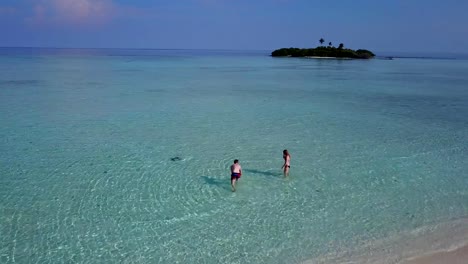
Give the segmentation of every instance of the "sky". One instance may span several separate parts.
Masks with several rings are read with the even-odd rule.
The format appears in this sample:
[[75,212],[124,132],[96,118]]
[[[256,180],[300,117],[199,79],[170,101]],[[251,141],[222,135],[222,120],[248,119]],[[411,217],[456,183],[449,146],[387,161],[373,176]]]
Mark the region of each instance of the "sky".
[[468,41],[468,0],[334,0],[330,1],[316,0],[115,0],[0,0],[0,47],[53,47],[76,48],[130,48],[270,50],[283,47],[314,47],[319,44],[318,40],[322,38],[336,46],[342,43],[347,47],[355,49],[363,48],[375,51],[416,52],[442,52],[467,53]]

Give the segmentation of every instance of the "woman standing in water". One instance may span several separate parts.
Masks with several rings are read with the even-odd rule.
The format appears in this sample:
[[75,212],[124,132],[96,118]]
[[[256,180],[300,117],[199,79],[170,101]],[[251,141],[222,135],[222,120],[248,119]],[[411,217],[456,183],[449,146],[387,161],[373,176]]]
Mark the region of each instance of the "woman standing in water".
[[290,162],[291,157],[288,151],[289,150],[285,150],[287,149],[283,150],[283,155],[284,163],[282,167],[284,174],[285,177],[289,176]]

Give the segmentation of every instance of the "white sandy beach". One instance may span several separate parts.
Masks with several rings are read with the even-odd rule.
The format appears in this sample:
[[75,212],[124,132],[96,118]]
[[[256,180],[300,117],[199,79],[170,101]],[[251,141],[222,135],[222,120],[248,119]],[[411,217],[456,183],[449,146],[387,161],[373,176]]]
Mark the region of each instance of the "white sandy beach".
[[319,263],[323,264],[330,263],[363,264],[446,264],[468,264],[468,219],[465,218],[430,226],[427,226],[402,234],[382,240],[373,241],[364,246],[360,249],[342,253],[338,256],[324,256],[318,259],[310,259],[303,264],[314,264]]

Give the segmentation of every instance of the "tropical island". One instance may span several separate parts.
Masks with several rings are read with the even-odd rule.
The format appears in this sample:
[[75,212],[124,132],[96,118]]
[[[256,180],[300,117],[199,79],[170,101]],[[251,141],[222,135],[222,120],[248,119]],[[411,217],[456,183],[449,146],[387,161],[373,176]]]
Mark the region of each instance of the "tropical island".
[[353,49],[344,48],[344,44],[340,43],[338,47],[334,47],[330,41],[328,46],[324,46],[323,44],[325,41],[322,37],[319,41],[321,45],[315,48],[284,48],[278,49],[272,52],[271,56],[276,57],[299,57],[322,58],[332,58],[355,59],[369,59],[374,57],[376,55],[374,53],[368,50],[364,49],[352,50]]

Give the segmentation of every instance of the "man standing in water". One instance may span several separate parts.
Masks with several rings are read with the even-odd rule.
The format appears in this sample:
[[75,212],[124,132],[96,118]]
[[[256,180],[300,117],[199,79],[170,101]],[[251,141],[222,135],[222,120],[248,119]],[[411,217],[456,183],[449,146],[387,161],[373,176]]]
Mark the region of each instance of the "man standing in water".
[[288,151],[289,150],[285,150],[287,149],[283,150],[283,155],[284,163],[282,167],[284,174],[285,177],[289,176],[290,162],[291,157]]
[[238,160],[236,158],[234,161],[234,165],[233,163],[230,168],[231,174],[231,181],[232,191],[235,192],[236,190],[235,186],[237,181],[241,176],[242,174],[242,170]]

